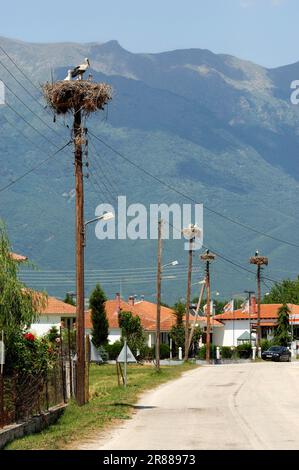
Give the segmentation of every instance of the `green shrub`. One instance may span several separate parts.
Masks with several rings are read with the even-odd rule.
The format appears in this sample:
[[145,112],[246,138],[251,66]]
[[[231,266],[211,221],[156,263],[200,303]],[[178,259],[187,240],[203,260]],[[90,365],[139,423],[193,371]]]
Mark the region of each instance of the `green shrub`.
[[222,346],[220,350],[221,354],[221,358],[224,359],[231,359],[233,356],[234,351],[231,347],[227,346]]
[[[198,350],[197,357],[197,358],[201,360],[205,360],[206,358],[206,345],[204,345]],[[215,345],[211,345],[210,348],[210,357],[211,359],[215,359],[216,357],[216,347]]]
[[120,340],[118,340],[111,344],[107,344],[105,347],[105,349],[108,354],[110,360],[116,360],[121,351],[123,344]]
[[[156,350],[155,346],[151,347],[145,346],[140,350],[140,356],[144,359],[148,360],[152,360],[155,359],[156,354]],[[168,359],[170,356],[170,349],[169,345],[165,344],[161,343],[163,344],[160,344],[160,359]]]
[[252,348],[250,343],[244,343],[239,345],[236,347],[238,355],[241,359],[249,359],[251,356],[252,352]]
[[168,359],[170,355],[170,348],[168,344],[161,344],[160,347],[160,358],[163,359]]
[[273,344],[273,340],[263,339],[261,341],[261,346],[262,352],[263,352],[269,349]]
[[154,347],[150,347],[146,345],[145,345],[141,348],[140,352],[140,356],[142,359],[150,361],[154,359],[155,355],[155,352]]

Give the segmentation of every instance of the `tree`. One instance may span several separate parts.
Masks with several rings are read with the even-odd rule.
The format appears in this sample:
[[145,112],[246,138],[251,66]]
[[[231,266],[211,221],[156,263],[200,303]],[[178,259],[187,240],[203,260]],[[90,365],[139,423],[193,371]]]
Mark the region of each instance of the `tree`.
[[92,341],[95,347],[99,348],[100,346],[104,346],[108,341],[109,329],[109,325],[106,314],[105,307],[105,303],[107,299],[104,292],[98,283],[94,290],[91,294],[89,301],[89,305],[91,310],[92,332],[91,333],[92,337]]
[[299,276],[294,280],[286,279],[281,281],[280,283],[276,283],[271,289],[268,295],[264,296],[263,303],[271,304],[272,303],[278,303],[287,304],[285,303],[299,304]]
[[176,318],[176,324],[171,328],[170,332],[170,336],[174,342],[175,344],[177,351],[179,347],[182,347],[183,355],[184,353],[185,341],[185,328],[183,320],[185,313],[185,304],[181,302],[179,302],[175,304],[174,309],[174,314]]
[[285,304],[284,304],[279,308],[278,313],[278,323],[276,329],[275,327],[274,336],[274,340],[276,344],[283,346],[287,346],[290,340],[290,330],[289,317],[290,311],[289,307]]
[[72,295],[68,292],[65,297],[64,302],[71,305],[75,306],[76,304],[74,300]]
[[29,328],[36,319],[40,310],[45,304],[46,300],[46,296],[40,293],[38,294],[28,288],[18,279],[19,263],[12,258],[11,253],[11,246],[4,227],[0,221],[0,331],[4,330],[6,347],[13,347],[14,340],[18,334],[22,334],[25,330]]
[[122,342],[126,338],[129,347],[134,355],[137,355],[137,350],[141,351],[145,344],[145,335],[143,327],[142,327],[139,315],[133,316],[131,312],[121,311],[120,310],[118,318],[122,336]]

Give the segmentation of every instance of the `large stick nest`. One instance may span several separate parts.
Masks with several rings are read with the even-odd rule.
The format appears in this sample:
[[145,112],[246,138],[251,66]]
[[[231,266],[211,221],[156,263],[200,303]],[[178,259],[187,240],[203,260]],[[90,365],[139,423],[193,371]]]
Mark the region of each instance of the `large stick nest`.
[[112,99],[112,88],[108,84],[102,83],[96,83],[83,80],[69,81],[58,81],[52,84],[46,83],[43,87],[44,96],[48,104],[56,114],[65,114],[70,112],[74,112],[80,109],[82,113],[87,115],[98,110],[103,110],[105,105]]

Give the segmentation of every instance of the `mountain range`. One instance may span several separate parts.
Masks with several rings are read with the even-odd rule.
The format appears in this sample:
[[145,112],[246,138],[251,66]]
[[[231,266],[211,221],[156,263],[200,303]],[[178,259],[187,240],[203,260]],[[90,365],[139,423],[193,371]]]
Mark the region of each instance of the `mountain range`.
[[[53,115],[46,105],[41,92],[41,84],[47,81],[64,79],[69,69],[89,58],[93,80],[112,84],[113,98],[106,110],[88,118],[85,125],[90,129],[85,184],[85,214],[88,219],[93,217],[98,204],[106,202],[114,205],[117,195],[126,195],[129,203],[190,203],[188,196],[204,205],[204,245],[219,254],[211,269],[212,291],[224,298],[255,288],[255,275],[248,261],[256,249],[269,258],[269,266],[265,271],[264,292],[268,291],[275,280],[296,276],[299,239],[298,230],[299,167],[297,154],[299,147],[299,108],[290,102],[290,83],[299,78],[299,62],[272,70],[232,56],[199,49],[175,50],[170,52],[137,54],[127,51],[117,42],[78,44],[74,43],[34,44],[0,37],[0,79],[6,84],[6,105],[0,107],[0,156],[1,162],[0,189],[15,180],[68,142],[71,137],[71,116],[64,118]],[[1,192],[1,218],[5,221],[14,250],[26,255],[38,267],[31,274],[25,269],[23,279],[35,288],[47,290],[51,295],[64,296],[66,291],[74,291],[74,177],[72,149],[70,145],[20,180]],[[86,259],[86,295],[99,280],[110,297],[120,290],[124,297],[136,294],[154,301],[157,244],[156,240],[98,240],[90,227],[87,234]],[[164,269],[163,300],[170,303],[185,295],[187,255],[180,240],[165,240],[163,246],[163,263],[178,259],[178,267]],[[195,252],[193,283],[199,281],[205,271]],[[192,294],[196,295],[199,287],[194,284]]]

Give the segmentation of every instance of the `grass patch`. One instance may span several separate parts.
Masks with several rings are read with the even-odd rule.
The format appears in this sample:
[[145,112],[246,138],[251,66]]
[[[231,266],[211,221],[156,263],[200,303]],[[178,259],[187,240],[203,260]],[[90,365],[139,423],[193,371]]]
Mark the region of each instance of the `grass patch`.
[[169,380],[177,378],[184,372],[197,367],[191,364],[185,364],[178,366],[163,366],[158,374],[151,365],[128,365],[128,384],[126,389],[117,385],[116,366],[108,364],[100,366],[92,365],[90,371],[90,402],[83,407],[79,407],[72,401],[58,422],[40,433],[24,437],[9,444],[5,449],[18,450],[55,450],[70,447],[76,442],[83,441],[97,432],[106,428],[117,420],[128,419],[131,415],[135,404],[141,392],[155,387]]

